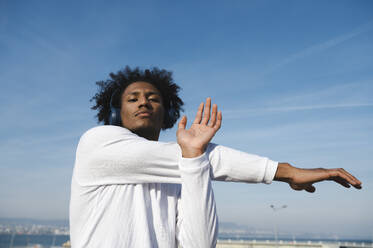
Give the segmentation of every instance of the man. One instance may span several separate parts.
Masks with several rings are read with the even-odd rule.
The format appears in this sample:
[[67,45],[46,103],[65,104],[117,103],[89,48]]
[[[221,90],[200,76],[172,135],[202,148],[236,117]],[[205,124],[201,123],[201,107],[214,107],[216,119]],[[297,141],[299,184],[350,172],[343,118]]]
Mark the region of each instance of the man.
[[172,127],[178,118],[183,101],[177,95],[179,88],[173,81],[170,72],[154,68],[150,70],[131,69],[127,67],[122,71],[110,74],[111,80],[98,82],[100,90],[93,99],[97,104],[92,108],[100,110],[97,116],[105,125],[90,129],[81,138],[77,149],[75,166],[72,181],[70,209],[70,234],[73,247],[178,247],[215,247],[218,232],[216,208],[210,180],[269,183],[274,180],[287,182],[295,190],[315,191],[313,183],[325,180],[332,180],[346,187],[361,188],[361,182],[342,169],[298,169],[286,163],[278,163],[265,158],[209,143],[222,124],[222,113],[217,111],[217,105],[212,105],[209,98],[199,106],[195,119],[190,129],[185,129],[187,120],[185,116],[178,122],[177,143],[166,143],[158,142],[160,131]]

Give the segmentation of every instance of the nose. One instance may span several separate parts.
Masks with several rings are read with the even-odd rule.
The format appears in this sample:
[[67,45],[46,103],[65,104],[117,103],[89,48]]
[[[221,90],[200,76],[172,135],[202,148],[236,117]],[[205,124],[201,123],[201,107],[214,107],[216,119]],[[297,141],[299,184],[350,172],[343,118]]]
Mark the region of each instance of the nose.
[[148,99],[146,98],[148,97],[143,96],[141,97],[140,97],[138,101],[139,105],[139,108],[144,107],[151,108],[151,106]]

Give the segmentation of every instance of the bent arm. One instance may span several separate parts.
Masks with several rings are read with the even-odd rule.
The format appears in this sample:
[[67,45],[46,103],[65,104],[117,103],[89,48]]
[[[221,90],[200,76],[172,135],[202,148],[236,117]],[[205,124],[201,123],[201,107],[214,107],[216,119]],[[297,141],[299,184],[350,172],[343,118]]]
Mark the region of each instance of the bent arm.
[[[146,183],[181,183],[178,161],[181,156],[180,146],[175,143],[167,143],[147,140],[136,135],[124,128],[113,126],[99,126],[88,131],[82,136],[77,149],[74,172],[74,176],[78,183],[83,186],[89,186],[111,184]],[[277,162],[272,161],[267,158],[249,154],[226,147],[210,143],[207,147],[206,152],[211,166],[210,175],[213,180],[242,182],[251,183],[260,183],[258,182],[270,183],[274,177],[277,167]]]
[[216,245],[218,233],[218,223],[215,202],[210,177],[210,164],[205,153],[197,158],[181,158],[179,165],[182,185],[181,188],[181,194],[178,201],[176,231],[176,237],[181,247],[193,247],[198,248],[211,247],[215,247]]

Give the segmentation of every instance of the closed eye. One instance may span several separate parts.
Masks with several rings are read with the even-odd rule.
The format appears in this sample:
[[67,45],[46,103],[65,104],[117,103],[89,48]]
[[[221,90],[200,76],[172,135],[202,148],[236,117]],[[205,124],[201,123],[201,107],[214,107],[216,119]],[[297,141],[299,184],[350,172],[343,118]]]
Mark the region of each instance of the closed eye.
[[[161,102],[159,101],[161,100],[156,97],[151,97],[153,98],[148,98],[148,101],[155,102]],[[128,99],[127,102],[135,102],[139,99],[135,98],[130,98],[132,99]]]
[[161,101],[157,98],[150,98],[149,101],[158,102],[159,102]]

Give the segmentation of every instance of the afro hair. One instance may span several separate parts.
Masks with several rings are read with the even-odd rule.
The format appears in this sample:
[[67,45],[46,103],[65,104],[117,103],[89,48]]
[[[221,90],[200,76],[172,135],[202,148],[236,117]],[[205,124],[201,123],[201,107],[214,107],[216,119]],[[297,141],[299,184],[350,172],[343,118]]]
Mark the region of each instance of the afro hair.
[[[99,87],[99,91],[90,101],[95,101],[95,105],[90,109],[98,110],[97,117],[99,123],[102,122],[106,125],[109,125],[109,117],[111,112],[110,108],[111,102],[114,107],[120,108],[121,104],[120,99],[126,87],[132,83],[141,81],[149,83],[156,87],[161,93],[163,100],[163,105],[165,109],[165,113],[162,130],[172,128],[175,123],[180,116],[180,111],[182,111],[183,101],[179,98],[178,94],[180,87],[173,82],[172,73],[163,69],[161,70],[155,67],[150,69],[143,70],[138,67],[132,69],[127,65],[123,70],[121,70],[116,73],[109,73],[110,79],[96,82]],[[121,94],[117,94],[118,90]]]

